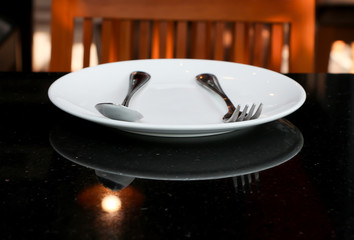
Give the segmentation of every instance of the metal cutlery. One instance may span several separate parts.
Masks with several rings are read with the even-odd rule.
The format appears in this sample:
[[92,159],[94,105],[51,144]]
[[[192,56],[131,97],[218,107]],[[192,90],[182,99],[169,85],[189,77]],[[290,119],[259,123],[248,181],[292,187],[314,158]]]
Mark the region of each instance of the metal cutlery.
[[144,117],[142,114],[135,110],[128,108],[130,100],[137,90],[141,88],[144,84],[148,82],[151,77],[148,73],[140,71],[136,71],[131,73],[129,81],[129,87],[128,92],[122,104],[106,103],[100,103],[95,105],[95,108],[103,115],[111,119],[123,121],[134,122],[139,120]]
[[203,86],[211,90],[220,96],[225,102],[229,111],[223,116],[223,121],[227,123],[232,122],[245,121],[255,119],[259,117],[262,111],[262,102],[256,110],[256,104],[252,104],[252,105],[249,111],[248,110],[249,106],[247,104],[241,112],[241,106],[239,105],[236,107],[225,93],[222,88],[216,76],[212,74],[208,73],[204,73],[196,76],[196,80]]

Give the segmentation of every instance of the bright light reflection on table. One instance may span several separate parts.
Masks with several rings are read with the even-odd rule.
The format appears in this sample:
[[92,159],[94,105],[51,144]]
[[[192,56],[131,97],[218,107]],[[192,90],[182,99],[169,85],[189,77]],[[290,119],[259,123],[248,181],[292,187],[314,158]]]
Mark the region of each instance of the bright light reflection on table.
[[121,207],[121,201],[119,197],[112,195],[107,195],[102,199],[101,206],[104,211],[112,213],[113,212],[118,212]]

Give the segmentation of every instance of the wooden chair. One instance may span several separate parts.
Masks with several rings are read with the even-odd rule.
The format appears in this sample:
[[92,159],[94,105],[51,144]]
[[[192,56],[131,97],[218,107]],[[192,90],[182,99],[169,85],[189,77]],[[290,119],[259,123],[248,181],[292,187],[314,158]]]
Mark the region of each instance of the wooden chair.
[[74,18],[83,18],[83,36],[84,54],[83,67],[89,66],[89,47],[92,41],[93,29],[93,19],[101,19],[101,34],[100,63],[134,59],[161,58],[190,58],[222,60],[250,64],[280,71],[284,43],[289,45],[289,72],[312,72],[314,68],[315,3],[313,0],[178,0],[52,0],[52,14],[51,31],[52,43],[50,71],[71,71],[71,55],[73,42]]

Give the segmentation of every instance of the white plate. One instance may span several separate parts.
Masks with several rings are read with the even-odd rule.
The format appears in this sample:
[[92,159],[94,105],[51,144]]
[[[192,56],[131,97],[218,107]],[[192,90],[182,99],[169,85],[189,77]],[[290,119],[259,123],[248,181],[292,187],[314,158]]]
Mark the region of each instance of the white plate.
[[[281,74],[261,68],[229,62],[206,60],[180,59],[156,59],[154,60],[145,60],[125,61],[100,65],[95,67],[87,68],[65,75],[52,84],[48,92],[50,100],[59,108],[78,117],[125,131],[146,135],[177,137],[187,137],[220,134],[261,124],[281,118],[295,111],[304,103],[306,96],[304,89],[295,81]],[[151,76],[151,80],[133,96],[129,107],[142,113],[144,117],[140,122],[126,122],[108,119],[100,114],[95,108],[96,103],[106,102],[121,103],[127,93],[129,74],[134,71],[147,71]],[[263,103],[263,109],[261,117],[255,120],[233,123],[222,123],[222,117],[227,111],[226,105],[221,98],[202,87],[195,80],[195,76],[201,73],[212,73],[216,75],[224,91],[234,103],[242,105],[256,103]]]

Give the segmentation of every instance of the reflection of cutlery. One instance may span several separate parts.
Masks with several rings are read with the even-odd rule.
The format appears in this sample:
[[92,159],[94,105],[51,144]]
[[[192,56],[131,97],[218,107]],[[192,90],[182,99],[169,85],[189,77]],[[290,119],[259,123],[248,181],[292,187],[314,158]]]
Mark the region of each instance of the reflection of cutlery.
[[236,108],[231,101],[224,92],[220,85],[218,80],[215,75],[207,73],[203,73],[196,76],[196,80],[203,86],[204,86],[208,88],[219,95],[221,97],[222,97],[226,104],[228,109],[228,112],[224,115],[223,120],[225,122],[230,122],[245,121],[258,118],[260,116],[262,109],[262,102],[259,106],[255,112],[254,114],[254,111],[257,105],[253,104],[252,105],[249,112],[247,112],[248,108],[247,104],[243,110],[244,111],[240,111],[240,106],[239,104]]
[[103,171],[99,170],[96,169],[95,172],[96,175],[103,185],[114,191],[118,191],[123,189],[129,185],[135,178],[133,177],[116,174]]
[[233,177],[234,186],[237,193],[253,193],[254,191],[258,191],[259,185],[259,172],[254,172],[256,173],[252,173],[244,175]]
[[134,93],[139,89],[150,79],[150,75],[147,73],[139,71],[135,71],[130,76],[128,93],[121,105],[112,103],[100,103],[95,106],[98,111],[103,115],[109,118],[116,120],[124,121],[133,122],[140,120],[144,116],[142,114],[132,109],[128,108],[129,102]]

